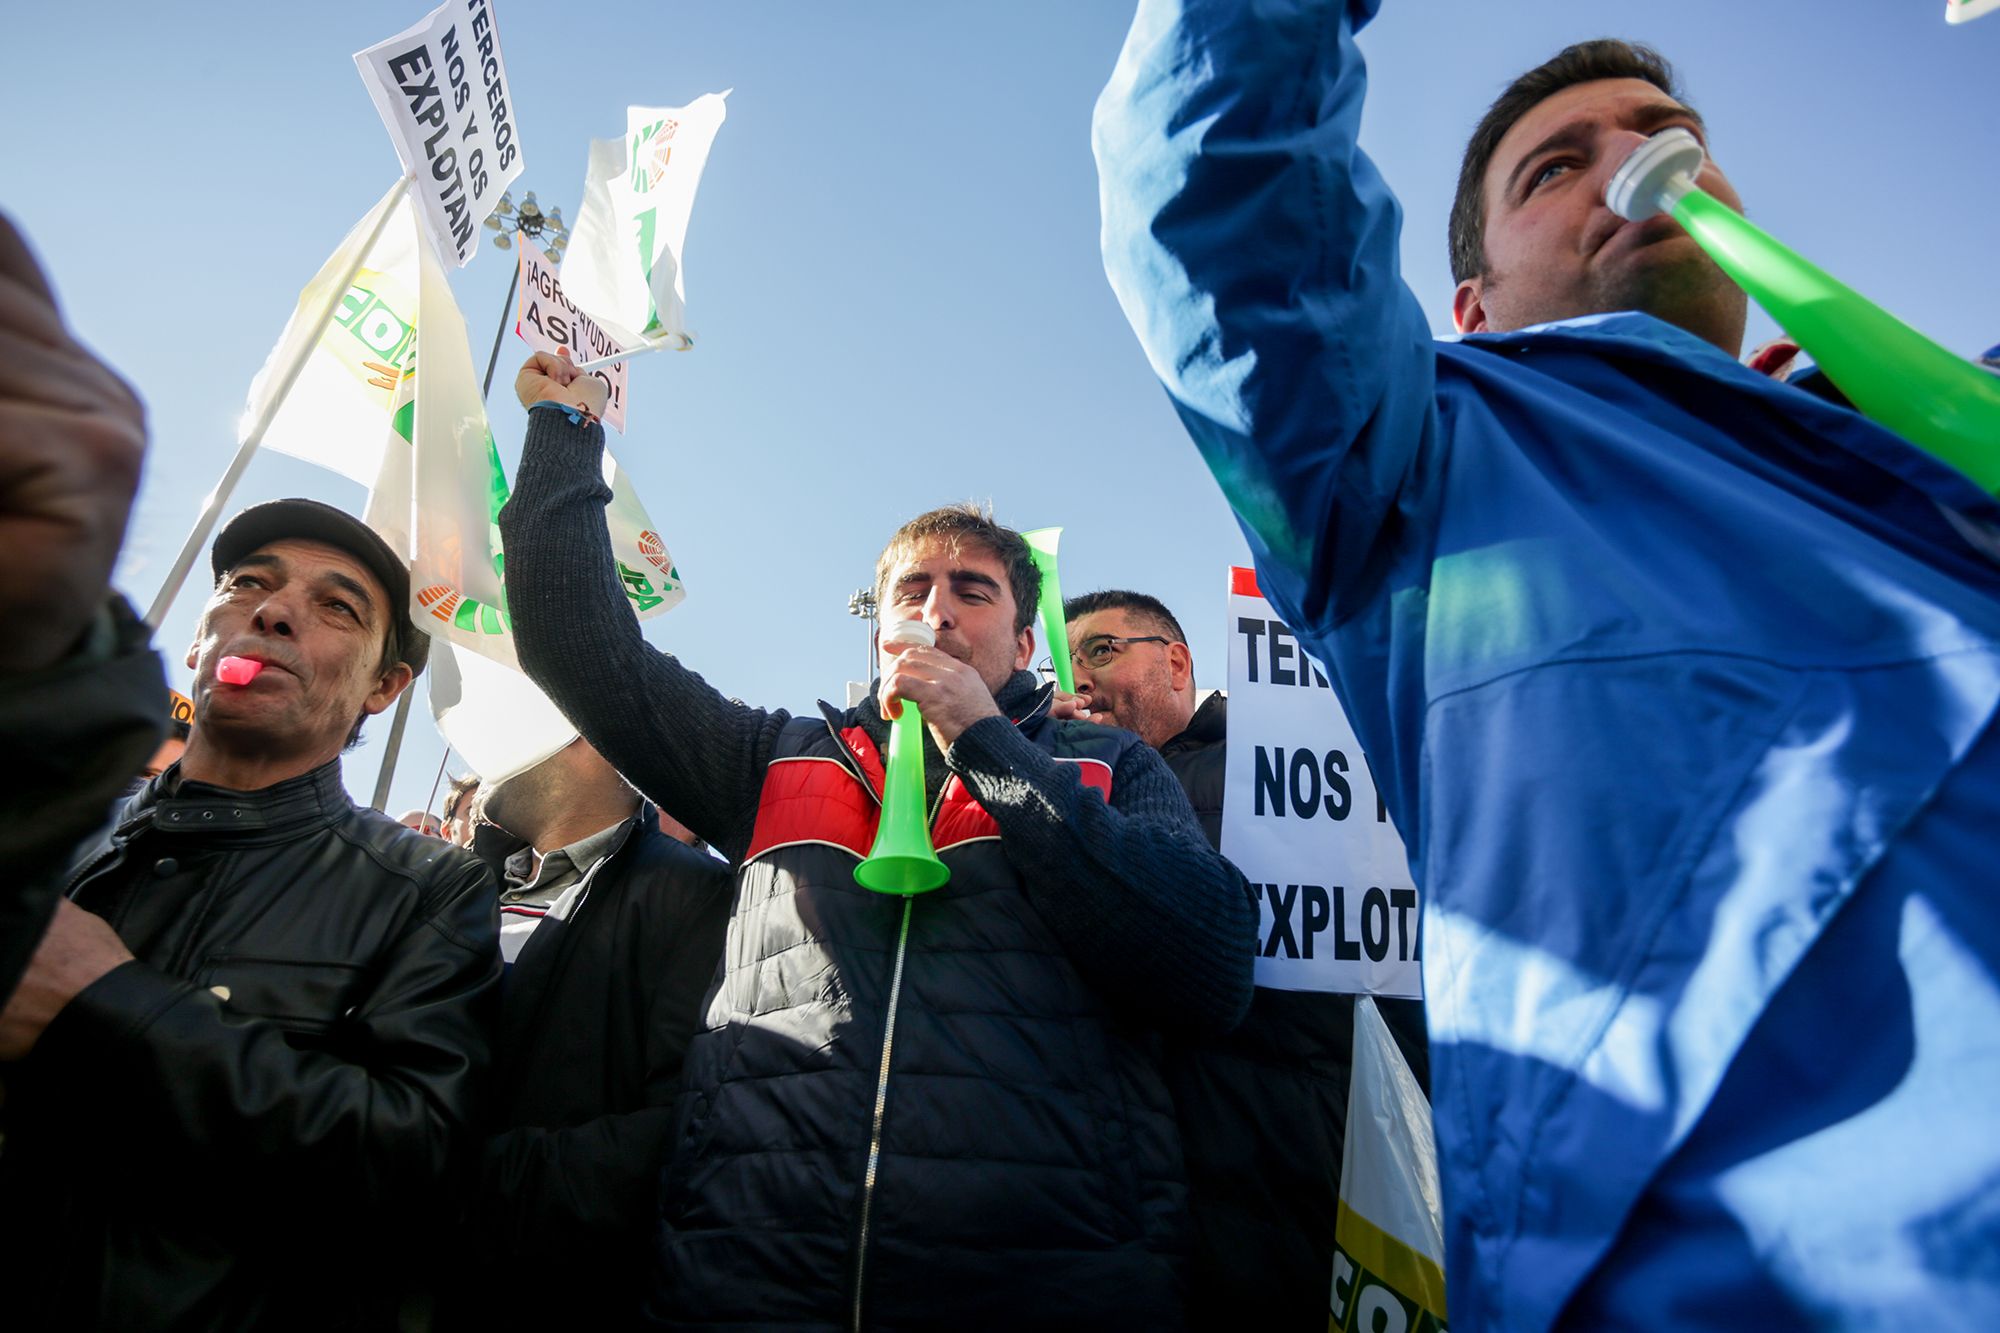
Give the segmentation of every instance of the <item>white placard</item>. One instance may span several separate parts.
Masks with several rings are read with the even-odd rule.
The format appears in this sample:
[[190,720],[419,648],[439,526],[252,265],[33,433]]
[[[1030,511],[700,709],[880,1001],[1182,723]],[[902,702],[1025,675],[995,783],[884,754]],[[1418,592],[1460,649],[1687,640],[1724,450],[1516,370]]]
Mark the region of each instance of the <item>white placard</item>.
[[448,0],[419,23],[392,38],[355,54],[354,60],[421,201],[419,214],[437,250],[463,267],[478,250],[479,230],[509,184],[522,173],[523,163],[491,5],[485,0]]
[[1229,723],[1221,849],[1249,878],[1261,911],[1255,983],[1270,989],[1351,992],[1414,998],[1421,996],[1418,899],[1403,844],[1388,816],[1356,737],[1329,683],[1257,590],[1253,570],[1231,567],[1228,603]]
[[[624,348],[564,294],[554,262],[537,246],[524,239],[520,241],[517,334],[536,351],[557,354],[567,349],[572,360],[582,362],[620,353]],[[625,430],[628,362],[620,361],[588,372],[606,383],[609,395],[601,418],[605,426],[621,433]]]

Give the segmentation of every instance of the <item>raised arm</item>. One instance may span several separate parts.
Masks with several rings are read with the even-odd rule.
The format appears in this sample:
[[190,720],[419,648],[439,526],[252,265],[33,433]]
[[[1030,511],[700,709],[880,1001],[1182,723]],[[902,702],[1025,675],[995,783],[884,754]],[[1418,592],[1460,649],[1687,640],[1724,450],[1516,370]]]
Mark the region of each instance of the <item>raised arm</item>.
[[1311,634],[1339,620],[1380,565],[1369,557],[1423,498],[1412,483],[1434,429],[1434,355],[1426,322],[1398,273],[1399,206],[1356,143],[1366,77],[1353,33],[1375,13],[1376,0],[1143,0],[1115,71],[1097,106],[1093,140],[1100,171],[1104,258],[1110,281],[1147,355],[1244,528],[1266,593],[1294,628]]
[[[499,523],[505,550],[508,601],[523,667],[607,760],[660,807],[733,858],[745,849],[771,744],[789,716],[730,701],[672,656],[646,643],[617,577],[604,510],[612,495],[602,476],[603,427],[574,424],[557,411],[531,410],[519,476]],[[532,402],[554,385],[521,388],[523,399]],[[528,365],[556,369],[554,358],[538,354]],[[586,375],[578,386],[601,383]]]

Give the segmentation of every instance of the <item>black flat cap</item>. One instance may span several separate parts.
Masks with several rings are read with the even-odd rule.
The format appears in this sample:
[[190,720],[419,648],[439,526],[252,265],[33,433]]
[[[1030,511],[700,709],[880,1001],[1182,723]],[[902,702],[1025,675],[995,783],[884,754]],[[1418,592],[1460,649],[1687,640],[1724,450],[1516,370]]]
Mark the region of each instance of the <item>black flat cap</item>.
[[428,660],[430,637],[416,627],[410,616],[410,582],[408,566],[379,535],[354,516],[330,505],[302,497],[266,502],[241,511],[224,526],[211,547],[211,569],[218,580],[245,557],[271,543],[284,540],[313,540],[352,555],[378,579],[390,598],[396,657],[420,675]]

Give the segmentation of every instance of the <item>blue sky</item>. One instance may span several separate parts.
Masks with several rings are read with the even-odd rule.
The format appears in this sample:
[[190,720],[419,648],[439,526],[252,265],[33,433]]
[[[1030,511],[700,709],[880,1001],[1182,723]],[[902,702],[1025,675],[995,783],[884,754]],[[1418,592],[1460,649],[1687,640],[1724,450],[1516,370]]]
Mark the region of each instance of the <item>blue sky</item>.
[[[699,349],[634,364],[630,433],[615,444],[688,580],[689,599],[647,631],[727,692],[766,706],[809,707],[866,666],[864,630],[844,609],[890,530],[916,511],[957,498],[987,499],[1015,526],[1064,525],[1064,590],[1130,585],[1163,596],[1189,629],[1202,685],[1222,686],[1223,570],[1245,547],[1126,330],[1100,269],[1088,116],[1131,18],[1123,0],[1017,0],[1010,4],[653,2],[540,7],[495,3],[528,169],[516,186],[574,215],[589,137],[619,133],[627,103],[672,105],[734,87],[689,232],[686,287]],[[149,404],[153,449],[118,581],[143,607],[229,456],[245,393],[305,281],[399,170],[349,56],[417,21],[426,5],[355,0],[338,5],[113,3],[88,10],[28,6],[9,16],[10,73],[0,90],[9,135],[0,203],[24,225],[52,272],[72,324],[134,382]],[[1775,233],[1952,348],[1970,355],[2000,340],[1995,124],[2000,124],[2000,17],[1948,28],[1940,0],[1839,0],[1813,5],[1686,0],[1645,6],[1554,0],[1391,0],[1363,41],[1374,77],[1363,140],[1406,205],[1404,271],[1441,332],[1449,326],[1443,224],[1463,136],[1505,79],[1573,40],[1615,33],[1653,42],[1675,60],[1751,213]],[[273,455],[255,461],[230,507],[296,493],[359,509],[362,490],[335,475]],[[513,257],[489,247],[453,280],[477,357],[486,355]],[[391,808],[423,803],[443,750],[418,709]],[[491,417],[510,465],[523,421],[504,385],[526,351],[509,335]],[[176,685],[200,597],[183,595],[161,636]],[[348,763],[349,788],[367,799],[388,725],[380,721]]]

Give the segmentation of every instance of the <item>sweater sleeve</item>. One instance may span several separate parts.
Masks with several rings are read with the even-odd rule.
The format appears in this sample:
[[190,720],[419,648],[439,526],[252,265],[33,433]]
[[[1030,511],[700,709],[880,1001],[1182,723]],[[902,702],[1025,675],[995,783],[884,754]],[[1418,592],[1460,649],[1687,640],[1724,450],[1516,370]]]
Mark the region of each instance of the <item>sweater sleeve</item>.
[[1093,987],[1153,1027],[1222,1033],[1239,1023],[1251,1003],[1256,914],[1244,876],[1206,843],[1179,783],[1152,748],[1134,744],[1113,773],[1111,803],[1079,781],[1073,767],[1056,761],[1020,734],[1005,718],[992,716],[964,730],[946,755],[946,762],[1000,826],[1003,845],[1031,900]]
[[646,643],[619,580],[604,510],[612,495],[603,478],[603,427],[574,425],[555,412],[531,412],[517,483],[500,517],[508,601],[523,668],[599,752],[649,799],[734,859],[747,847],[765,766],[789,714],[756,709],[726,698],[674,657]]

